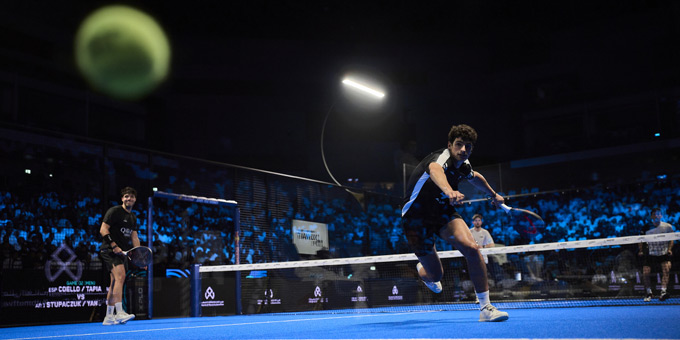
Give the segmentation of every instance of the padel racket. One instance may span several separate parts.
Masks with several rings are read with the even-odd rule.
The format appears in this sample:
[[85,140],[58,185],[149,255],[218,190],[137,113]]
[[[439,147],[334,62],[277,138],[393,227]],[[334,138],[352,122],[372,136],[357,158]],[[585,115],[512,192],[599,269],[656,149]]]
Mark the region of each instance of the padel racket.
[[502,209],[515,221],[520,225],[524,227],[528,231],[539,229],[545,226],[545,223],[541,216],[529,210],[516,208],[508,206],[505,204],[501,204],[500,207]]
[[144,267],[148,266],[151,262],[153,258],[153,253],[151,249],[147,247],[143,246],[139,246],[131,249],[127,251],[123,251],[122,253],[127,256],[134,265],[138,267]]

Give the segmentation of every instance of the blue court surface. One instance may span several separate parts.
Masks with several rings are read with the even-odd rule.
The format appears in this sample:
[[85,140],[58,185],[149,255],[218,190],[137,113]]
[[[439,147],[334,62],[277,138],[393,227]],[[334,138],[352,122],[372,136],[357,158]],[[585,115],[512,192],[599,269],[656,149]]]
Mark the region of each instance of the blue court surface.
[[8,328],[0,329],[0,339],[160,339],[167,340],[190,339],[420,339],[548,339],[564,338],[575,339],[680,339],[680,305],[649,305],[645,306],[632,306],[526,309],[509,309],[510,318],[507,322],[483,323],[477,321],[479,313],[475,311],[440,311],[319,314],[320,313],[270,314],[214,317],[141,320],[132,321],[124,325],[103,326],[99,323],[89,323]]

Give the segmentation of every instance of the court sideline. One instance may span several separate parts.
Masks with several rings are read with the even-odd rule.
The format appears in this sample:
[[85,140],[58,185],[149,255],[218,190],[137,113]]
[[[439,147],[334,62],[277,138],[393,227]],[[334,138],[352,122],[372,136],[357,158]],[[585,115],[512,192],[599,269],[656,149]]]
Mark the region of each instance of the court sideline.
[[158,339],[169,340],[192,339],[376,339],[544,339],[570,338],[593,339],[680,339],[680,307],[676,305],[525,309],[508,310],[511,318],[506,322],[496,323],[477,323],[478,311],[433,311],[394,313],[330,314],[301,313],[297,314],[268,314],[214,317],[140,320],[117,326],[103,326],[99,323],[92,323],[6,328],[0,330],[0,340],[19,339]]

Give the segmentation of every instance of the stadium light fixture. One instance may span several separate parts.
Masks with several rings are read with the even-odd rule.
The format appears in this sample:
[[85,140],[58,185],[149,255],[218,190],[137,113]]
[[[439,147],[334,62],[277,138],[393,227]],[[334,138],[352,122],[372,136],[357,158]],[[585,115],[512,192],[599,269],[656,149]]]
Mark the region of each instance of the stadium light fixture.
[[[378,100],[383,100],[385,96],[385,93],[379,90],[374,89],[369,86],[356,81],[349,78],[344,78],[341,83],[343,84],[357,90],[360,93]],[[339,186],[343,186],[336,179],[331,172],[327,163],[324,150],[324,141],[325,131],[328,119],[335,106],[337,99],[333,103],[330,107],[325,117],[322,128],[321,135],[320,144],[322,160],[324,164],[326,170],[329,175],[333,181],[335,183]]]
[[378,98],[384,98],[385,94],[382,92],[371,88],[367,86],[349,79],[345,79],[341,82],[346,85],[347,85],[364,92],[372,95]]

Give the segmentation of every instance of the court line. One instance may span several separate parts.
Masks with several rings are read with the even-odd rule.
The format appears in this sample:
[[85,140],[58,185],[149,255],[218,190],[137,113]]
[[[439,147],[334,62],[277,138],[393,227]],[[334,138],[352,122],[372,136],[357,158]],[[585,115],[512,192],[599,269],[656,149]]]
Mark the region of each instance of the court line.
[[98,336],[102,336],[114,334],[122,334],[137,333],[162,331],[208,328],[223,327],[264,324],[282,323],[307,321],[326,320],[351,318],[370,317],[389,316],[420,313],[426,313],[441,312],[439,311],[417,311],[415,312],[406,312],[386,314],[373,314],[351,315],[331,317],[315,318],[297,319],[283,320],[267,321],[247,322],[231,324],[203,325],[197,326],[172,327],[166,328],[144,329],[137,330],[119,331],[111,331],[95,333],[74,334],[31,337],[12,338],[2,339],[3,340],[23,340],[46,339],[53,339],[79,337]]

